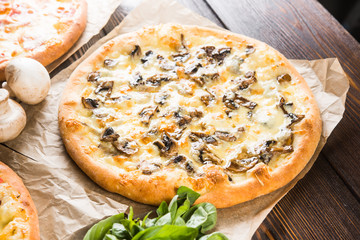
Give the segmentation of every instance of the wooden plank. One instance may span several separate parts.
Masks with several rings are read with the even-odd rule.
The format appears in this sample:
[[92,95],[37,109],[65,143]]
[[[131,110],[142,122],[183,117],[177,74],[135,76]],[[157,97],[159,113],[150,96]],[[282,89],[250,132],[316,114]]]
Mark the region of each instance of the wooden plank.
[[313,0],[286,1],[282,0],[272,1],[262,0],[224,1],[208,0],[209,4],[230,30],[235,32],[244,34],[264,41],[277,49],[289,58],[312,59],[331,57],[338,57],[346,72],[352,80],[346,106],[346,110],[344,118],[332,135],[323,151],[323,153],[351,191],[360,199],[360,179],[357,171],[360,167],[360,161],[358,161],[360,140],[360,119],[359,115],[360,101],[360,58],[360,45],[320,4]]
[[341,179],[332,168],[324,157],[320,156],[310,171],[276,206],[268,216],[256,233],[253,239],[353,239],[357,239],[360,234],[360,205],[358,201],[344,184]]
[[[332,226],[337,222],[336,235],[351,239],[358,230],[355,226],[359,226],[359,204],[326,161],[323,156],[316,163],[314,167],[310,172],[275,208],[256,233],[253,239],[276,239],[307,238],[320,237],[319,232],[330,239],[334,236]],[[307,29],[309,24],[301,9],[297,10],[291,5],[290,10],[283,7],[283,2],[275,4],[277,12],[283,11],[291,15],[281,21],[272,19],[272,23],[262,26],[267,20],[259,9],[250,8],[251,14],[246,16],[246,8],[240,9],[235,1],[221,1],[221,5],[226,5],[226,9],[216,7],[215,11],[209,8],[206,2],[191,0],[180,0],[179,2],[194,11],[208,18],[223,27],[229,26],[232,31],[243,33],[258,38],[271,44],[276,43],[275,47],[284,52],[288,57],[299,58],[310,58],[327,57],[327,49],[320,46],[313,50],[313,45],[322,45],[315,38],[312,32]],[[133,1],[125,0],[101,32],[91,40],[95,41],[108,32],[119,23],[126,14],[137,5],[139,1]],[[94,42],[90,42],[70,58],[65,64],[69,64],[80,56]],[[263,6],[261,10],[267,12],[267,18],[275,13],[274,8],[268,10]],[[276,24],[281,33],[274,34],[271,24]],[[338,212],[336,208],[340,203],[345,203]],[[294,23],[300,24],[296,28],[292,29]],[[303,30],[308,34],[302,39]],[[214,1],[208,1],[212,7]],[[251,1],[242,1],[252,5]],[[296,20],[300,15],[304,19]],[[250,18],[257,15],[256,20]],[[339,235],[338,231],[342,231],[343,235]],[[246,20],[245,25],[241,18]],[[291,39],[292,33],[296,36]],[[355,130],[351,128],[348,133]],[[228,19],[223,16],[228,14]],[[287,43],[286,38],[291,38]],[[311,186],[315,182],[319,184]],[[61,69],[68,65],[63,65]],[[330,179],[332,184],[328,183]]]

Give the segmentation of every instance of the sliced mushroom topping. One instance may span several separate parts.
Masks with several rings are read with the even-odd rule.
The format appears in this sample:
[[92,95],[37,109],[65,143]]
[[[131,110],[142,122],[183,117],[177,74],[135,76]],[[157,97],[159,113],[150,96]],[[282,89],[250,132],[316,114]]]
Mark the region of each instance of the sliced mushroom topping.
[[141,137],[145,138],[150,136],[154,136],[158,134],[158,129],[155,127],[151,129]]
[[186,161],[186,157],[183,155],[179,155],[175,156],[175,157],[171,159],[171,162],[178,163],[185,161]]
[[283,112],[284,114],[288,114],[287,110],[284,108],[284,106],[286,103],[284,97],[281,97],[279,101],[279,104],[278,105]]
[[166,93],[160,93],[162,94],[157,94],[155,97],[154,102],[155,100],[155,103],[162,105],[164,105],[166,101],[166,100],[170,95]]
[[[200,51],[197,56],[200,59],[205,57],[205,56],[216,61],[218,65],[221,65],[223,62],[226,56],[230,54],[232,48],[228,47],[216,49],[214,46],[206,46],[201,48],[201,50],[203,50],[203,52]],[[211,62],[213,62],[212,60]]]
[[141,61],[143,64],[150,60],[153,54],[153,52],[154,51],[150,50],[146,52],[144,57],[140,59],[142,60]]
[[188,173],[195,173],[195,169],[193,163],[189,161],[188,160],[185,164],[185,168]]
[[161,137],[161,141],[159,140],[154,141],[153,144],[158,147],[160,152],[160,156],[169,157],[169,156],[173,156],[177,154],[176,145],[175,141],[171,138],[170,137],[167,133],[163,132]]
[[247,89],[250,85],[256,82],[255,73],[254,71],[249,71],[245,74],[245,78],[243,78],[241,77],[234,80],[233,81],[237,86],[238,89],[241,90]]
[[112,127],[109,127],[105,129],[102,134],[100,138],[101,141],[107,142],[111,142],[115,141],[119,138],[119,134],[115,133],[115,132]]
[[291,80],[291,76],[288,74],[281,74],[283,75],[279,75],[277,78],[277,80],[279,83],[286,82],[290,82]]
[[198,70],[198,69],[202,67],[201,63],[196,63],[198,64],[194,64],[189,66],[185,69],[185,74],[192,75],[190,74],[195,74]]
[[296,123],[302,120],[305,116],[306,115],[297,115],[293,113],[289,113],[285,115],[287,116],[285,117],[289,117],[291,119],[291,123],[287,126],[289,127],[295,123]]
[[221,65],[224,61],[225,57],[230,54],[231,50],[231,48],[229,47],[225,47],[227,48],[223,48],[217,49],[212,51],[212,57],[216,60],[218,65]]
[[191,108],[190,107],[189,112],[190,117],[195,118],[199,118],[203,117],[203,112],[195,108]]
[[234,134],[224,131],[215,131],[215,136],[220,139],[224,141],[231,142],[233,142],[237,140],[236,136]]
[[114,101],[115,102],[120,102],[125,100],[129,100],[132,98],[129,96],[124,94],[118,93],[113,94],[115,93],[111,94],[110,99]]
[[188,53],[180,53],[178,54],[174,54],[172,55],[172,59],[177,62],[185,62],[190,58],[190,54]]
[[203,164],[207,164],[212,163],[218,165],[222,164],[222,160],[208,149],[207,147],[206,149],[200,150],[199,159]]
[[277,143],[276,142],[275,140],[268,140],[263,143],[258,150],[259,154],[259,159],[265,163],[266,164],[268,164],[272,158],[273,156],[273,154],[271,150],[273,145]]
[[132,155],[138,152],[138,145],[134,140],[127,138],[122,138],[115,141],[112,143],[117,150],[124,154],[128,155]]
[[181,32],[180,37],[182,49],[178,49],[181,50],[188,50],[187,43],[186,45],[184,34],[182,33]]
[[217,72],[215,73],[202,74],[200,77],[194,77],[190,79],[194,81],[201,87],[207,82],[213,80],[217,80],[219,78],[219,74]]
[[248,56],[253,53],[254,53],[256,49],[255,48],[253,45],[248,44],[246,47],[245,52],[247,56]]
[[237,131],[241,133],[241,132],[245,132],[245,128],[243,126],[239,126],[241,127],[238,127]]
[[182,155],[178,155],[171,159],[170,158],[170,163],[172,163],[176,164],[181,167],[185,169],[189,174],[191,174],[195,173],[195,170],[193,165],[192,162],[187,159],[186,156]]
[[189,135],[190,140],[194,142],[199,140],[200,139],[206,143],[216,145],[217,147],[218,143],[217,140],[212,136],[211,135],[200,132],[191,132]]
[[115,81],[104,81],[106,82],[101,82],[95,90],[95,94],[99,94],[101,92],[105,92],[106,96],[110,96],[113,88],[114,82]]
[[254,167],[259,161],[260,160],[256,157],[249,157],[251,158],[239,159],[234,159],[229,162],[228,166],[225,167],[225,169],[235,173],[240,173],[245,172],[250,169]]
[[180,128],[173,132],[171,135],[175,140],[179,140],[184,132],[184,131],[186,128],[185,126],[184,128]]
[[205,105],[206,106],[207,106],[211,103],[210,102],[215,100],[216,99],[216,95],[211,91],[209,91],[206,87],[205,90],[208,94],[204,95],[201,96],[200,99]]
[[110,69],[115,67],[117,65],[117,61],[112,59],[105,59],[104,61],[104,65],[106,68],[110,68]]
[[85,108],[90,109],[98,108],[99,106],[98,100],[93,99],[89,98],[86,98],[82,97],[82,103]]
[[155,113],[158,109],[158,106],[148,106],[144,108],[140,111],[139,115],[141,118],[141,122],[147,125],[148,123],[149,125],[150,119]]
[[206,56],[211,57],[212,57],[212,53],[215,49],[215,47],[213,46],[207,46],[200,48],[204,51],[205,55],[201,55],[197,57],[199,58],[202,58]]
[[152,76],[148,78],[147,77],[146,84],[152,86],[157,87],[161,85],[161,82],[166,81],[170,81],[170,80],[169,76],[168,76],[161,74],[156,74]]
[[226,107],[231,108],[229,109],[235,110],[242,106],[252,110],[257,106],[257,103],[251,101],[243,97],[238,94],[231,91],[229,91],[224,94],[223,99],[222,99]]
[[285,146],[283,147],[275,147],[271,149],[271,152],[276,153],[284,154],[285,153],[289,153],[293,152],[293,147],[291,146]]
[[143,172],[141,173],[145,175],[150,175],[155,172],[161,169],[161,164],[159,163],[153,163],[151,162],[143,161],[136,167]]
[[135,45],[135,48],[131,51],[130,56],[133,57],[137,56],[141,56],[141,49],[139,45]]
[[228,118],[232,118],[233,114],[233,111],[229,109],[226,109],[225,112]]
[[191,122],[192,121],[192,117],[182,113],[182,109],[180,107],[178,110],[174,112],[174,117],[176,121],[176,123],[180,126],[182,126]]
[[129,82],[129,83],[131,87],[135,87],[140,86],[145,84],[145,83],[141,74],[139,72],[137,73],[136,74],[132,76],[132,78]]
[[100,77],[100,72],[96,71],[95,72],[91,72],[88,76],[87,81],[90,82],[96,82]]
[[237,102],[242,106],[252,110],[253,109],[258,105],[256,103],[249,100],[243,97],[239,96],[238,96],[236,100],[235,98],[235,102]]

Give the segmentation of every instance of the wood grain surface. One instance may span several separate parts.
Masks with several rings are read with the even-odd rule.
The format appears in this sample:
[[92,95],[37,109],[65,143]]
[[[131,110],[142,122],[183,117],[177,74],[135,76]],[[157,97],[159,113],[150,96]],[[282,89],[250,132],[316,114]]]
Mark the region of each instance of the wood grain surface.
[[[346,104],[346,111],[343,119],[330,137],[325,147],[311,170],[276,206],[256,232],[252,239],[360,239],[360,90],[360,45],[316,0],[226,0],[178,0],[183,5],[221,26],[234,32],[243,34],[263,41],[277,49],[287,57],[294,59],[315,59],[331,57],[337,57],[348,75],[351,85]],[[92,44],[112,30],[129,12],[142,1],[136,0],[124,0],[118,8],[102,31],[52,73],[54,75],[80,57]]]

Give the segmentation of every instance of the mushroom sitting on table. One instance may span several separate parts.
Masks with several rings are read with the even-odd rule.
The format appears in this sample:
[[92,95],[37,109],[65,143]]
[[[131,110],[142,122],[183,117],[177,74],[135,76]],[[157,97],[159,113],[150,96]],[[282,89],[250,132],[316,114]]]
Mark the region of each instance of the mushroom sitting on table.
[[48,93],[50,88],[50,77],[46,69],[42,64],[35,60],[28,58],[15,58],[7,64],[5,71],[5,75],[8,86],[13,91],[17,98],[27,104],[34,105],[39,103],[44,100]]
[[17,137],[21,132],[24,128],[26,124],[26,115],[24,109],[15,100],[9,99],[9,95],[8,91],[4,89],[0,89],[0,142],[4,142],[9,141]]

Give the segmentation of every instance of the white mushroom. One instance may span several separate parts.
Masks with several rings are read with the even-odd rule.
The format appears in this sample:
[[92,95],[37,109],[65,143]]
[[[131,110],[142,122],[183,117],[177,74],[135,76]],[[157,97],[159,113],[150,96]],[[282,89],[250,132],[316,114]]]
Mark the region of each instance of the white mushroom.
[[0,89],[0,142],[5,142],[13,139],[17,137],[21,132],[24,128],[26,124],[26,115],[24,109],[15,100],[9,99],[9,95],[8,91],[4,89]]
[[47,71],[43,65],[35,60],[28,58],[15,58],[8,63],[5,70],[5,76],[9,87],[13,91],[17,98],[25,103],[33,105],[41,102],[47,95],[50,88],[50,77]]
[[10,88],[7,83],[8,82],[3,82],[2,84],[2,88],[6,89],[9,93],[10,98],[14,98],[12,99],[16,98],[15,94],[14,93]]

